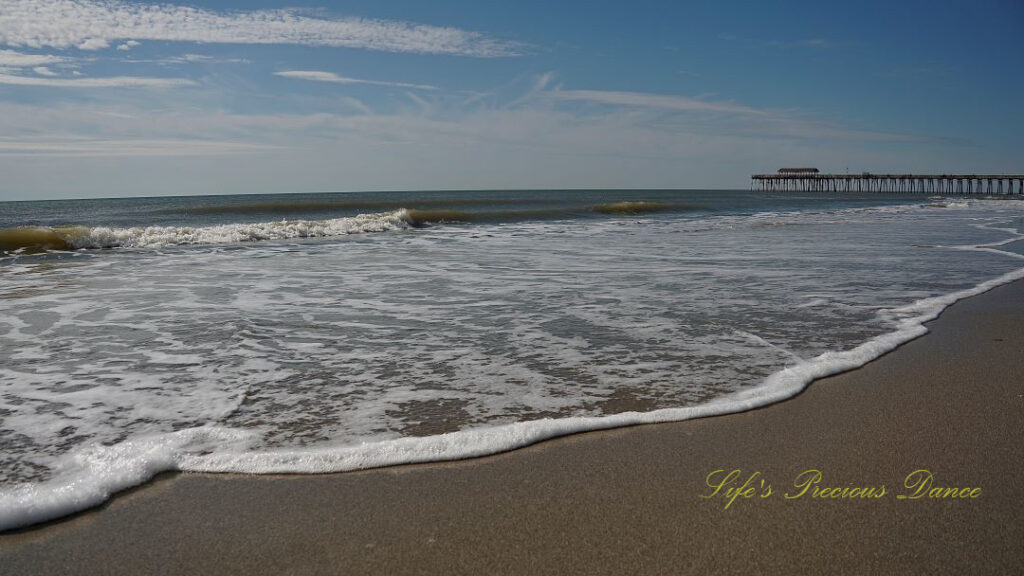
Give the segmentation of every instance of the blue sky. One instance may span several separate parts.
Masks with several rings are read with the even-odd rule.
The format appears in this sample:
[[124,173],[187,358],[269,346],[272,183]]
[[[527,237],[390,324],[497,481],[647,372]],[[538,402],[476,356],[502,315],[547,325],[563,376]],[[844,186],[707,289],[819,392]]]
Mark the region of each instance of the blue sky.
[[1024,172],[1024,5],[1018,0],[967,2],[711,2],[369,1],[306,3],[212,1],[183,4],[101,0],[0,0],[0,199],[375,190],[505,188],[746,188],[751,174],[787,165],[813,165],[827,171]]

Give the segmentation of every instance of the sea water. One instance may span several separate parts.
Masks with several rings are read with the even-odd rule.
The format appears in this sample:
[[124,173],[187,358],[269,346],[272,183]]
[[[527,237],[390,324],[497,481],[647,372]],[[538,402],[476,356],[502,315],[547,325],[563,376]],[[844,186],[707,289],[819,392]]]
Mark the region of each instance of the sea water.
[[792,397],[815,378],[858,366],[925,332],[922,325],[955,300],[1024,276],[1024,201],[1007,199],[693,191],[556,191],[552,190],[190,197],[0,203],[0,529],[14,528],[80,511],[166,470],[256,473],[318,473],[483,455],[578,431],[725,413]]

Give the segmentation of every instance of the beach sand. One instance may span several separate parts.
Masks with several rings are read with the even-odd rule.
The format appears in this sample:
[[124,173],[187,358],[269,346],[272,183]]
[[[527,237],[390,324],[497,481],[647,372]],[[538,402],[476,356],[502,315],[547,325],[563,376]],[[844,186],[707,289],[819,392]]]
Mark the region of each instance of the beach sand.
[[[929,326],[932,332],[857,370],[818,381],[796,398],[759,410],[700,420],[581,434],[486,458],[333,475],[256,477],[229,475],[169,474],[110,501],[108,505],[43,527],[0,536],[0,574],[165,574],[408,573],[731,574],[1024,574],[1024,281],[955,304]],[[707,498],[706,476],[717,469],[759,472],[774,488],[769,498],[738,499],[726,510],[726,498]],[[885,486],[887,495],[878,499],[785,499],[797,474],[813,467],[822,472],[825,486]],[[959,500],[899,500],[905,476],[918,469],[930,469],[937,485],[980,488],[978,498]]]

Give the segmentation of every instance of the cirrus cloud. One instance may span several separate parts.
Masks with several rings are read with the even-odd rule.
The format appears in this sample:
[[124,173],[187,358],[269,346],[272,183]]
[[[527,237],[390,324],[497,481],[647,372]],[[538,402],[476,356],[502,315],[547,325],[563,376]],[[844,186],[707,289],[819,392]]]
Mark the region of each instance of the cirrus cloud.
[[[0,44],[45,48],[93,50],[105,48],[116,42],[145,40],[240,44],[290,44],[354,48],[392,52],[443,54],[479,57],[515,56],[520,52],[517,44],[488,37],[480,33],[454,28],[385,20],[357,18],[329,18],[291,9],[243,11],[217,11],[172,4],[150,4],[120,0],[4,0],[0,16]],[[132,47],[126,42],[122,46]]]
[[0,73],[0,84],[28,86],[68,88],[114,88],[135,87],[166,88],[196,85],[194,81],[178,78],[140,77],[128,76],[85,78],[56,78],[47,76],[33,77]]
[[356,84],[384,86],[423,90],[437,90],[436,86],[398,82],[367,80],[341,76],[333,72],[300,70],[292,70],[276,72],[275,75],[283,77],[312,81],[342,84]]
[[0,66],[7,67],[31,67],[66,62],[71,59],[63,57],[45,54],[32,54],[0,49]]
[[547,97],[565,101],[589,102],[597,104],[661,109],[679,111],[720,113],[750,116],[770,116],[768,111],[726,102],[719,102],[681,96],[631,92],[594,90],[549,90],[541,93]]

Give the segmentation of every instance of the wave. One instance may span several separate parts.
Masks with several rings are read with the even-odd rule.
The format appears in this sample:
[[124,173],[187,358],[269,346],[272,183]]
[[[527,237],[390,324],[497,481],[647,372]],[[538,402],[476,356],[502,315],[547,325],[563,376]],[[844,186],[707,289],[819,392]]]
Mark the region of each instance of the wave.
[[802,392],[812,381],[859,367],[928,332],[924,324],[938,317],[945,308],[960,300],[1024,278],[1024,267],[964,290],[922,300],[887,312],[897,321],[896,330],[875,337],[848,350],[826,352],[813,359],[799,361],[767,377],[759,386],[721,397],[701,405],[599,416],[536,420],[421,437],[409,437],[352,445],[329,445],[309,448],[251,451],[258,439],[255,431],[206,426],[132,439],[111,446],[97,445],[69,457],[86,475],[75,474],[39,484],[23,483],[0,492],[0,531],[15,529],[55,519],[99,505],[109,499],[112,494],[143,483],[164,471],[266,474],[297,473],[328,473],[426,462],[465,459],[509,451],[560,436],[589,431],[643,424],[679,421],[745,411],[786,400]]
[[[317,238],[422,227],[438,223],[490,223],[587,217],[597,213],[612,216],[632,216],[652,212],[693,210],[694,206],[638,201],[629,201],[595,205],[565,206],[554,208],[467,210],[449,208],[400,208],[391,211],[320,220],[284,220],[199,226],[166,226],[162,225],[126,227],[88,226],[29,227],[0,229],[0,254],[41,252],[52,250],[64,250],[119,248],[155,248],[177,246],[226,244],[267,240],[283,240],[297,238]],[[339,203],[312,202],[281,203],[283,202],[242,205],[261,209],[265,207],[326,206],[338,207]],[[200,207],[187,209],[198,213],[204,209]]]
[[672,206],[667,204],[642,201],[623,201],[598,205],[593,207],[593,211],[611,215],[636,215],[644,213],[658,212],[670,209]]
[[407,209],[408,214],[415,225],[431,223],[492,223],[573,218],[586,215],[588,208],[561,207],[550,209],[514,209],[475,211],[470,211],[450,209]]
[[50,250],[96,249],[122,247],[131,248],[156,248],[172,246],[205,245],[303,238],[315,238],[404,229],[421,225],[406,209],[389,212],[323,220],[304,220],[215,225],[202,227],[172,226],[151,226],[126,228],[73,226],[46,228],[23,227],[0,230],[0,252],[36,252]]

